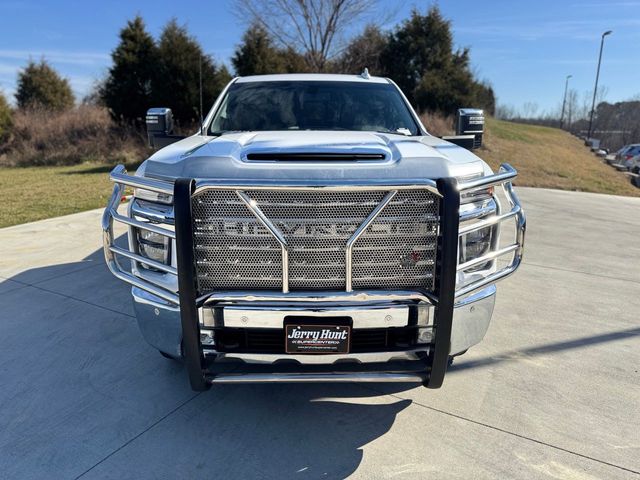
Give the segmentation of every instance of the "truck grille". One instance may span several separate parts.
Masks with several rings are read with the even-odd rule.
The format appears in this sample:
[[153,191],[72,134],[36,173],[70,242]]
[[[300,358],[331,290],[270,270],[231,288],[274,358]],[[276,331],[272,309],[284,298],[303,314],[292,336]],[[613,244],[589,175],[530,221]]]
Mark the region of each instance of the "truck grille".
[[[368,190],[338,191],[329,189],[283,190],[248,189],[243,191],[219,189],[212,187],[196,192],[192,198],[192,207],[197,281],[200,294],[223,290],[344,290],[347,286],[347,243],[391,190]],[[437,195],[425,189],[399,190],[355,242],[352,249],[352,289],[385,289],[420,288],[429,291],[433,289],[438,226],[439,199]],[[283,281],[283,240],[286,245],[288,259],[287,278]],[[281,235],[280,242],[265,224],[265,220]]]

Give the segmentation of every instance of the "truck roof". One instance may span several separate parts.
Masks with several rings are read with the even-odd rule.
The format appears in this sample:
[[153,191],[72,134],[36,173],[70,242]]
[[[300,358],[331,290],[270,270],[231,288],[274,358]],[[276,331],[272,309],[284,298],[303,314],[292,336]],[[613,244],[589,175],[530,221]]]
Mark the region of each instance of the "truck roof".
[[389,80],[383,77],[370,76],[366,78],[360,75],[330,74],[281,74],[259,75],[242,77],[238,77],[235,83],[265,82],[272,81],[331,81],[377,83],[389,83]]

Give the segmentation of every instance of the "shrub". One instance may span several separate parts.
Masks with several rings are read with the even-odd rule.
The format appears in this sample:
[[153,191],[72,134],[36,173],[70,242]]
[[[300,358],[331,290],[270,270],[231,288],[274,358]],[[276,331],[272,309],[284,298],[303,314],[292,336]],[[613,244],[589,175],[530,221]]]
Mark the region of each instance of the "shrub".
[[53,112],[36,108],[15,111],[11,139],[6,143],[0,156],[0,164],[7,166],[59,165],[70,165],[90,161],[112,163],[142,160],[149,154],[142,135],[133,129],[114,124],[105,108],[88,105],[81,105],[73,109],[61,112]]
[[455,134],[454,123],[455,125],[455,119],[453,115],[445,116],[436,112],[423,112],[420,116],[421,121],[429,133],[436,136],[451,135]]
[[43,58],[38,64],[30,60],[28,65],[19,73],[17,91],[15,95],[18,107],[22,109],[36,108],[50,110],[64,110],[73,107],[75,99],[67,79],[62,78]]

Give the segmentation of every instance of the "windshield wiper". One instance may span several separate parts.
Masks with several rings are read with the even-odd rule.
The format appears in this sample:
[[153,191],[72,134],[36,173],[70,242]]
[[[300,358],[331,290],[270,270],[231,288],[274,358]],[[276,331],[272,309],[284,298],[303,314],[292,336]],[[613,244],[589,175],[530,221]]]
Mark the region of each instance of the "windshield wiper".
[[410,130],[401,128],[396,130],[376,130],[375,132],[377,133],[390,134],[406,136],[413,136],[417,135],[413,133]]
[[247,132],[250,130],[219,130],[217,131],[209,132],[210,137],[211,136],[220,136],[225,134],[234,133],[238,133]]

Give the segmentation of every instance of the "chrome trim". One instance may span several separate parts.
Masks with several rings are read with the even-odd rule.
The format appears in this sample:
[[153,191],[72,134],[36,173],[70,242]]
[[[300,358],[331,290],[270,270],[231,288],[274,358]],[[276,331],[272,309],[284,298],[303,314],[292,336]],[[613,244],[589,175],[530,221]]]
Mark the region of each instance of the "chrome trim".
[[453,312],[450,353],[452,355],[458,354],[479,343],[484,337],[489,327],[495,302],[496,292],[496,285],[490,285],[476,292],[455,303]]
[[158,270],[175,275],[177,275],[177,269],[173,267],[142,256],[120,248],[115,246],[108,247],[113,253],[121,255],[135,261],[146,264]]
[[463,235],[481,228],[499,224],[510,219],[515,219],[516,234],[515,243],[501,249],[496,250],[497,242],[492,243],[491,250],[486,254],[458,266],[456,271],[461,272],[472,267],[495,259],[500,256],[513,253],[513,257],[508,265],[480,279],[474,281],[457,289],[455,293],[455,298],[461,297],[508,277],[516,271],[522,260],[526,228],[526,217],[518,197],[513,188],[511,180],[517,176],[517,171],[510,165],[505,163],[501,165],[497,174],[459,183],[459,192],[463,192],[492,186],[501,185],[510,207],[510,211],[503,214],[500,207],[495,216],[461,227],[459,233]]
[[368,183],[352,183],[348,184],[340,183],[328,183],[316,185],[307,183],[303,184],[296,182],[271,180],[267,181],[244,182],[243,184],[232,183],[222,180],[216,181],[196,179],[196,187],[193,196],[204,190],[212,188],[222,190],[275,190],[304,191],[327,190],[331,191],[376,190],[407,190],[426,189],[440,198],[443,196],[438,192],[436,181],[425,179],[409,179],[405,182],[400,183],[385,181],[371,181]]
[[517,172],[510,164],[504,163],[500,166],[498,173],[490,176],[478,177],[477,179],[464,181],[458,184],[458,190],[461,192],[494,186],[508,182],[517,176]]
[[[135,287],[132,289],[137,320],[145,340],[155,347],[173,355],[179,355],[181,338],[181,325],[179,308],[164,300]],[[491,285],[457,301],[454,307],[451,342],[451,354],[460,353],[481,341],[489,326],[495,301],[496,285]],[[362,363],[398,360],[414,360],[419,358],[417,354],[421,352],[428,353],[430,345],[424,345],[413,350],[386,352],[354,353],[343,355],[295,355],[256,353],[219,353],[207,348],[204,355],[216,355],[216,362],[232,361],[259,364],[269,364],[285,360],[289,361],[296,360],[303,364],[340,363],[345,360]],[[201,316],[206,313],[206,308],[199,309]],[[432,306],[424,304],[418,308],[426,307],[430,310]],[[237,308],[254,308],[245,304]],[[344,309],[359,307],[355,305]]]
[[105,261],[110,272],[117,278],[154,295],[174,304],[179,304],[179,299],[177,295],[138,278],[125,271],[119,263],[116,256],[118,252],[111,251],[114,246],[113,223],[114,220],[113,213],[117,208],[121,201],[123,188],[123,184],[116,184],[106,209],[102,217],[103,240],[104,248]]
[[372,352],[340,354],[309,355],[256,353],[227,353],[213,352],[206,350],[205,355],[211,353],[216,355],[215,363],[220,363],[234,361],[241,361],[248,364],[273,364],[279,362],[296,362],[302,365],[326,365],[339,364],[346,361],[353,363],[379,363],[392,361],[415,360],[419,360],[419,353],[428,353],[429,349],[429,345],[425,345],[421,347],[402,351]]
[[207,306],[220,302],[271,302],[275,301],[290,302],[382,302],[395,302],[418,301],[433,304],[438,303],[434,296],[426,292],[394,290],[371,290],[350,292],[338,291],[319,291],[286,293],[263,291],[240,291],[218,292],[201,296],[196,300],[199,305]]
[[231,305],[218,305],[224,309],[222,325],[215,325],[214,312],[212,308],[203,308],[201,320],[205,327],[213,327],[218,326],[240,328],[283,328],[285,316],[300,315],[317,318],[343,316],[352,317],[354,329],[363,328],[382,328],[407,326],[409,321],[409,305],[394,306],[384,305],[363,305],[343,307],[339,306],[323,306],[303,305],[296,307],[281,305],[268,304],[263,306]]
[[[460,222],[465,222],[481,217],[487,216],[495,211],[495,207],[493,205],[485,206],[471,210],[465,211],[461,211],[460,216]],[[462,204],[461,207],[466,206],[472,205],[472,203]]]
[[213,384],[224,383],[299,383],[322,382],[381,382],[422,383],[426,377],[426,372],[423,374],[417,373],[386,373],[382,372],[378,373],[281,373],[247,374],[221,373],[207,380]]
[[131,291],[133,298],[133,305],[137,322],[141,333],[146,341],[155,348],[175,357],[180,357],[182,354],[181,350],[182,332],[180,317],[180,310],[178,306],[155,296],[143,290],[136,287],[132,287]]
[[382,200],[374,209],[365,220],[357,229],[347,243],[345,252],[346,258],[346,270],[345,274],[346,286],[346,292],[352,292],[352,250],[355,243],[378,216],[394,197],[398,192],[397,190],[393,190],[388,192]]
[[282,263],[282,292],[286,294],[289,290],[288,246],[285,238],[281,231],[271,222],[256,204],[257,203],[242,191],[237,190],[236,193],[240,199],[244,202],[247,207],[260,222],[264,227],[268,229],[271,235],[277,240],[281,247]]
[[[134,198],[131,200],[130,215],[134,217],[141,217],[156,223],[162,223],[170,225],[174,225],[174,214],[173,205],[162,204],[158,203],[153,205],[150,201]],[[145,202],[150,205],[144,205],[140,202]]]
[[151,223],[138,221],[130,217],[126,217],[119,214],[115,210],[111,212],[111,214],[113,219],[119,222],[138,228],[143,229],[162,235],[166,236],[172,239],[175,239],[175,232],[155,225]]
[[131,176],[126,173],[126,168],[122,165],[118,165],[110,172],[110,180],[115,183],[148,190],[160,193],[164,193],[169,195],[173,195],[173,182],[171,182],[145,177]]
[[492,251],[480,257],[471,260],[462,264],[457,267],[457,271],[463,271],[469,268],[482,264],[506,254],[511,253],[516,250],[520,247],[518,244],[514,244],[507,247],[498,250]]
[[[478,221],[472,224],[459,227],[459,237],[469,233],[483,228],[488,227],[509,219],[516,216],[520,210],[519,206],[512,211],[505,214],[492,216],[492,217]],[[489,212],[493,212],[492,208]]]

